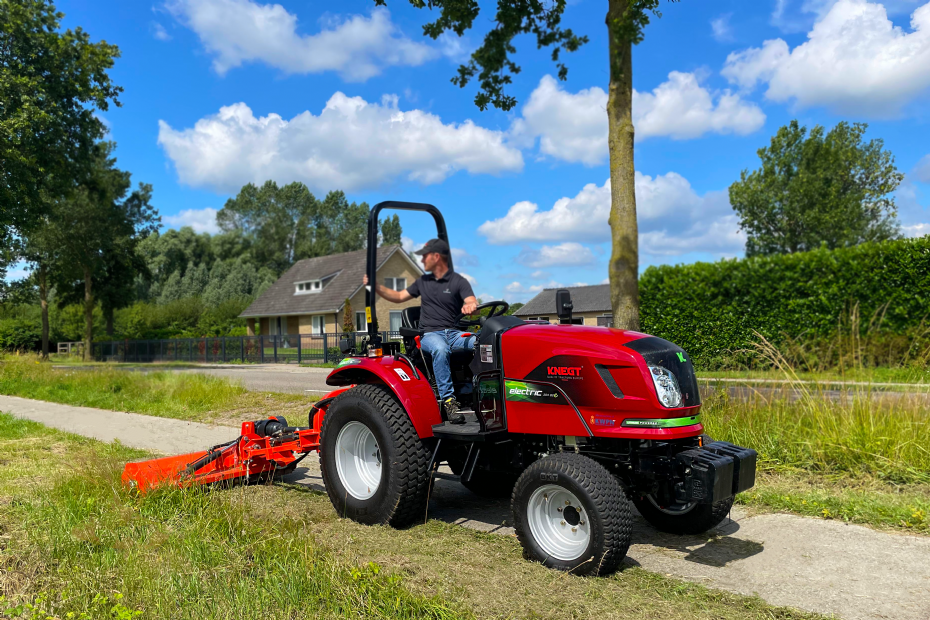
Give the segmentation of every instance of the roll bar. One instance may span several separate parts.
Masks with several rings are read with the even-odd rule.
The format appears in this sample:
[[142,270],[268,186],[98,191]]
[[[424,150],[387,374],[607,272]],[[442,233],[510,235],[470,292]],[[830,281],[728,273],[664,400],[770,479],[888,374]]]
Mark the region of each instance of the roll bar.
[[[376,310],[377,261],[379,215],[382,210],[387,209],[414,211],[424,211],[432,215],[437,227],[437,238],[449,243],[446,226],[441,212],[432,204],[391,201],[386,201],[376,204],[370,211],[368,222],[367,253],[366,272],[368,276],[369,286],[366,292],[366,316],[369,346],[380,343],[380,337],[376,328],[377,319]],[[453,269],[451,254],[448,258],[448,267]]]

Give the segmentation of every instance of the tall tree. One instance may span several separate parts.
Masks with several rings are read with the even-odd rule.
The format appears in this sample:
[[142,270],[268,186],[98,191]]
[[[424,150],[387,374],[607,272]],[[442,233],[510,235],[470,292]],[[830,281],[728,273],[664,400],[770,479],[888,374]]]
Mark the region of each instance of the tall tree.
[[61,282],[61,304],[77,296],[82,297],[84,316],[84,359],[90,359],[93,336],[93,310],[96,302],[94,286],[95,278],[105,278],[105,268],[109,257],[130,247],[134,250],[136,242],[155,231],[160,223],[157,214],[149,202],[152,187],[142,184],[127,197],[130,187],[130,174],[115,167],[115,158],[111,157],[116,144],[102,141],[96,145],[95,165],[89,178],[55,206],[50,220],[54,228],[54,240],[61,252],[61,270],[58,277]]
[[381,238],[382,245],[398,245],[402,243],[402,230],[398,215],[394,214],[391,218],[386,218],[380,222]]
[[[612,249],[609,272],[614,323],[618,328],[639,329],[638,266],[638,233],[635,198],[634,131],[632,120],[632,46],[641,42],[651,15],[659,16],[659,0],[608,0],[606,22],[609,39],[608,137],[612,201],[609,222],[612,233]],[[514,107],[518,100],[506,93],[506,88],[521,68],[512,60],[517,51],[512,41],[520,34],[533,34],[539,49],[552,48],[551,56],[557,67],[559,80],[567,79],[567,66],[560,59],[561,51],[573,52],[589,40],[560,25],[568,0],[498,0],[493,26],[468,62],[460,66],[452,82],[464,88],[477,74],[480,87],[474,102],[483,111],[490,105],[506,111]],[[478,0],[408,0],[416,8],[435,8],[440,11],[438,19],[424,26],[424,34],[436,39],[448,30],[460,36],[471,28],[480,11]],[[388,0],[374,0],[376,5],[386,5]]]
[[56,12],[53,3],[47,0],[0,0],[0,240],[8,243],[12,227],[22,234],[40,223],[40,216],[51,202],[64,196],[89,174],[93,166],[94,144],[103,134],[102,122],[95,116],[96,111],[106,111],[110,103],[119,104],[117,97],[122,90],[112,83],[107,73],[119,55],[118,48],[105,42],[91,43],[88,34],[79,29],[59,32],[62,13]]
[[883,148],[882,139],[864,140],[867,124],[841,122],[828,132],[819,124],[809,132],[795,120],[779,129],[768,146],[758,150],[761,167],[751,172],[743,170],[739,181],[729,187],[730,202],[740,217],[740,227],[748,233],[746,256],[807,251],[824,245],[830,249],[900,237],[893,193],[905,176],[896,169],[893,155]]
[[48,303],[51,280],[50,275],[56,272],[57,264],[60,258],[60,250],[54,238],[54,230],[50,223],[48,214],[41,214],[29,229],[28,236],[20,237],[20,242],[16,244],[18,258],[31,265],[32,276],[37,286],[40,306],[41,320],[41,351],[42,359],[48,359],[49,353],[49,314]]
[[229,199],[217,215],[217,222],[224,232],[239,231],[255,238],[254,253],[260,264],[270,267],[280,273],[296,261],[298,248],[304,244],[313,218],[318,210],[318,201],[304,184],[296,182],[280,187],[273,181],[268,180],[260,188],[250,183],[243,187],[235,197]]

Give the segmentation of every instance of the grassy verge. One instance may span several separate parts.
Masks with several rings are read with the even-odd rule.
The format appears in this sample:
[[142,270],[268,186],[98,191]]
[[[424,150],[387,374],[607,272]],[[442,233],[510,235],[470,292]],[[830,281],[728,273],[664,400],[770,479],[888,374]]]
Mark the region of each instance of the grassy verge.
[[[128,494],[117,481],[122,462],[139,454],[119,446],[107,446],[0,414],[0,564],[0,615],[18,618],[67,617],[169,619],[242,618],[540,618],[795,619],[820,617],[771,606],[758,599],[724,593],[632,568],[607,578],[591,579],[556,573],[524,560],[514,538],[482,534],[434,521],[402,531],[364,526],[337,517],[325,495],[280,485],[156,492],[141,498]],[[56,458],[54,450],[66,451],[70,459]]]
[[35,357],[10,355],[0,359],[0,394],[29,398],[73,405],[132,412],[193,421],[238,425],[242,420],[253,416],[290,415],[296,420],[305,416],[311,403],[319,398],[315,396],[251,392],[222,378],[196,373],[140,372],[103,366],[92,370],[53,369],[50,364],[39,363]]
[[[797,371],[797,378],[802,381],[822,383],[838,382],[877,383],[895,383],[930,386],[930,370],[923,368],[908,368],[857,368],[842,370],[806,371]],[[767,370],[736,370],[714,371],[698,371],[698,378],[702,380],[719,379],[762,380],[771,380],[782,381],[786,380],[785,372],[775,369]]]

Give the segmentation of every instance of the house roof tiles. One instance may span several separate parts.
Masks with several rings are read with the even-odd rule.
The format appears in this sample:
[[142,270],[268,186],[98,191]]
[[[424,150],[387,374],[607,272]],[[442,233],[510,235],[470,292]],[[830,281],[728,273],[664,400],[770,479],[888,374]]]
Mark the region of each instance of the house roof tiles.
[[[610,289],[609,284],[571,287],[561,287],[570,291],[574,313],[589,312],[611,312]],[[556,288],[549,288],[543,290],[517,311],[513,314],[519,316],[557,315],[555,294]]]
[[[275,316],[336,312],[342,307],[346,299],[352,297],[361,285],[366,265],[366,249],[352,252],[299,260],[239,316],[248,317]],[[319,293],[295,294],[297,283],[306,281],[322,279],[336,274]],[[378,270],[396,251],[404,252],[399,245],[389,245],[378,248]]]

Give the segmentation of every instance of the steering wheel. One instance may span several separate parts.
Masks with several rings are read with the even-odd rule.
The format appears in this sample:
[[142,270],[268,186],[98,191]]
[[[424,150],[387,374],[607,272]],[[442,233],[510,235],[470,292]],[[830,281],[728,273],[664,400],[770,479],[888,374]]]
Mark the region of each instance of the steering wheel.
[[[471,315],[459,314],[456,320],[456,325],[463,327],[483,326],[487,319],[504,315],[508,311],[510,307],[508,303],[504,301],[491,301],[477,306],[475,310]],[[492,308],[487,316],[479,316],[474,319],[465,319],[464,316],[473,316],[478,314],[482,309]]]

